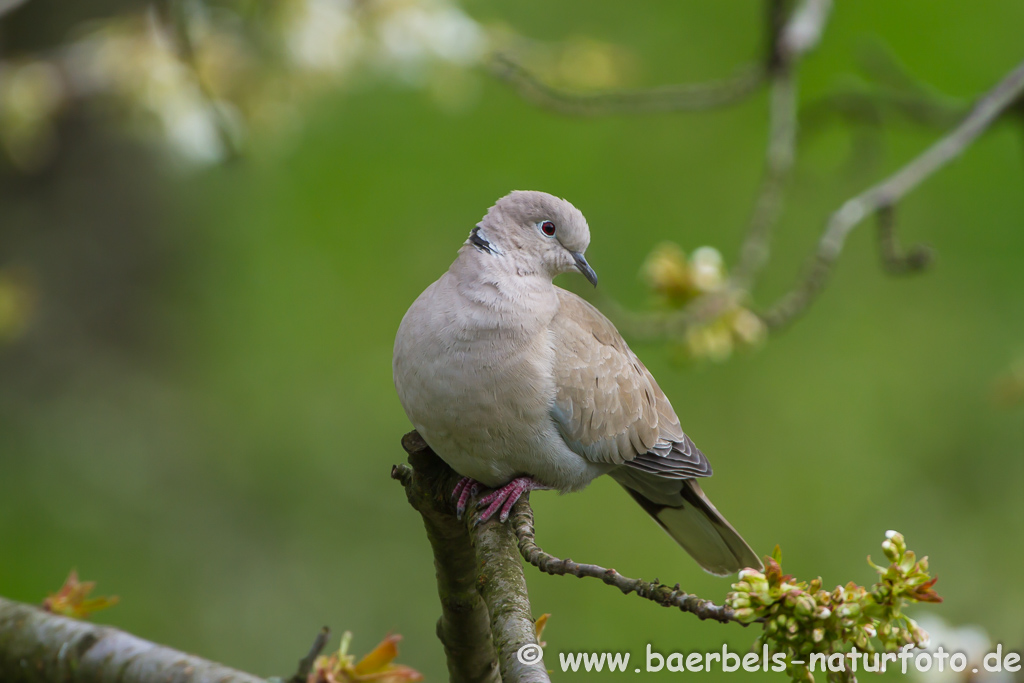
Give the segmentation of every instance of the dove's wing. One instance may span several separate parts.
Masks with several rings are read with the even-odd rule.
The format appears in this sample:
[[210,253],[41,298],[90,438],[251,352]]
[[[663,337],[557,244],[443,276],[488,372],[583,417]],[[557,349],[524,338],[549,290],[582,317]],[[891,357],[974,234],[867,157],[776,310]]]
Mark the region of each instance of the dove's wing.
[[593,461],[621,464],[665,478],[682,479],[711,476],[712,470],[707,459],[684,432],[670,402],[653,377],[627,345],[612,323],[592,305],[572,293],[559,289],[560,308],[551,325],[555,354],[554,372],[557,391],[553,415],[566,442],[572,450]]

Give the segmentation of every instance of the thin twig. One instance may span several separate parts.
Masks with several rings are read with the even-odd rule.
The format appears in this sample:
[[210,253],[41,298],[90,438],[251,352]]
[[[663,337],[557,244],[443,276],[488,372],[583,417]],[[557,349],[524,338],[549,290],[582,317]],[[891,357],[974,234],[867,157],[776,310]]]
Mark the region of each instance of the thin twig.
[[819,128],[832,117],[839,117],[848,122],[872,126],[882,125],[887,113],[891,112],[917,125],[946,129],[960,122],[971,108],[950,98],[943,98],[914,92],[910,93],[897,91],[882,87],[873,87],[867,90],[850,90],[833,92],[807,104],[802,108],[801,117],[806,123],[805,128]]
[[877,212],[878,240],[881,260],[888,273],[898,275],[920,272],[929,266],[933,259],[933,250],[926,245],[916,244],[904,251],[900,245],[895,232],[895,209],[892,205],[881,207]]
[[566,115],[593,116],[616,114],[639,114],[681,111],[698,111],[718,108],[739,102],[756,91],[764,81],[765,69],[761,65],[744,67],[729,79],[704,83],[670,85],[644,90],[613,90],[591,93],[568,91],[546,83],[506,52],[493,55],[490,67],[495,76],[513,86],[524,99],[543,107]]
[[770,89],[769,130],[764,175],[749,225],[730,284],[739,291],[750,291],[759,272],[769,260],[772,233],[781,215],[786,186],[791,175],[795,159],[798,122],[796,72],[799,60],[818,44],[824,31],[831,6],[831,0],[804,0],[780,26],[779,7],[769,14],[769,22],[776,27],[778,38],[772,43]]
[[656,579],[652,582],[625,577],[613,569],[591,564],[581,564],[568,559],[560,559],[544,551],[536,544],[533,515],[527,496],[523,496],[516,504],[509,519],[518,541],[519,552],[525,560],[542,571],[552,575],[567,575],[596,578],[628,594],[632,593],[666,607],[672,607],[694,614],[703,620],[709,619],[724,623],[735,621],[731,609],[682,591],[677,583],[674,587],[662,584]]
[[746,235],[740,250],[738,260],[731,277],[732,283],[738,289],[749,290],[758,273],[768,261],[770,254],[770,243],[771,235],[781,215],[786,186],[790,177],[795,156],[797,120],[797,89],[792,69],[786,68],[778,71],[772,76],[769,138],[764,175]]
[[819,294],[842,250],[849,233],[869,215],[894,205],[919,185],[958,156],[966,149],[1008,109],[1015,104],[1024,91],[1024,63],[1021,63],[998,83],[991,91],[981,98],[960,125],[890,177],[844,203],[830,218],[813,257],[802,280],[761,316],[769,328],[776,329],[789,323],[801,314]]
[[306,656],[299,660],[297,672],[289,679],[289,683],[306,683],[316,661],[325,648],[329,638],[330,630],[326,625],[318,633]]

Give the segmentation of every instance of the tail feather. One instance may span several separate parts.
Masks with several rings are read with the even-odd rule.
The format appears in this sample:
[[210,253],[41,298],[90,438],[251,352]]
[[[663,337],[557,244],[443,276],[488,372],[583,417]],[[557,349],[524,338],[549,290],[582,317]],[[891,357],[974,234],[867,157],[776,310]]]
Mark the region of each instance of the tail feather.
[[707,498],[695,480],[668,480],[621,467],[611,474],[640,505],[704,569],[713,575],[724,576],[732,574],[746,567],[763,568],[759,557]]

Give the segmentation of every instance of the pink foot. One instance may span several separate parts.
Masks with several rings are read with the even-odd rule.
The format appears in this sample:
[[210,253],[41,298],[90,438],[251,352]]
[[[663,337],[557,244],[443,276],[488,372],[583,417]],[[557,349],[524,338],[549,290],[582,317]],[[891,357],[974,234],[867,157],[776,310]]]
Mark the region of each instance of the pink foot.
[[461,520],[466,510],[468,499],[479,491],[481,485],[474,479],[467,477],[463,477],[456,485],[453,490],[452,498],[457,500],[456,508],[457,514],[457,518]]
[[535,482],[530,476],[516,477],[507,484],[489,493],[477,503],[478,507],[486,507],[478,519],[477,523],[485,522],[500,510],[499,521],[506,522],[514,505],[523,493],[534,490],[543,490],[551,488]]

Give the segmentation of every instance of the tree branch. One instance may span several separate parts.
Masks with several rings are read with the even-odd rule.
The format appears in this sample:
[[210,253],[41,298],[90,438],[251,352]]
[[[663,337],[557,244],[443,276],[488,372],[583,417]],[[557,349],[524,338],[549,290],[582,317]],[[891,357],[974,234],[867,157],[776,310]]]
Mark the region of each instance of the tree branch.
[[151,683],[156,680],[165,683],[266,683],[262,678],[147,641],[110,627],[100,626],[46,612],[36,607],[0,598],[0,679],[8,683],[98,683],[115,680],[119,683]]
[[1009,108],[1015,105],[1024,92],[1024,62],[1013,70],[988,93],[980,99],[960,125],[890,177],[844,203],[830,218],[803,280],[761,316],[769,328],[776,329],[786,325],[803,313],[821,291],[837,260],[851,231],[869,215],[893,206],[925,180],[958,156],[968,147]]
[[509,527],[494,520],[477,525],[478,515],[475,510],[464,520],[457,519],[450,494],[459,478],[429,447],[416,432],[410,432],[401,440],[413,468],[400,465],[393,467],[392,477],[402,482],[412,506],[421,513],[434,553],[442,615],[438,625],[438,635],[444,645],[452,681],[502,681],[506,683],[547,683],[549,679],[542,660],[526,665],[516,656],[521,647],[538,644],[523,569],[516,552],[516,540]]
[[319,657],[326,646],[330,633],[330,629],[325,625],[318,633],[313,642],[308,653],[299,661],[297,671],[288,681],[288,683],[306,683],[308,677],[314,666],[317,658]]
[[704,83],[670,85],[644,90],[614,90],[592,93],[569,91],[547,84],[507,53],[496,53],[492,59],[490,69],[497,78],[512,85],[523,98],[537,105],[566,115],[595,116],[614,114],[642,114],[681,111],[698,111],[718,108],[739,102],[757,90],[764,81],[766,71],[762,65],[752,65],[742,68],[732,78]]
[[392,476],[403,484],[410,504],[421,514],[433,552],[442,615],[437,622],[437,634],[445,650],[451,683],[498,683],[501,679],[490,627],[490,614],[477,588],[477,558],[465,524],[456,518],[449,499],[458,477],[429,448],[415,430],[402,438],[402,445],[408,454],[412,468],[402,465],[393,466]]

